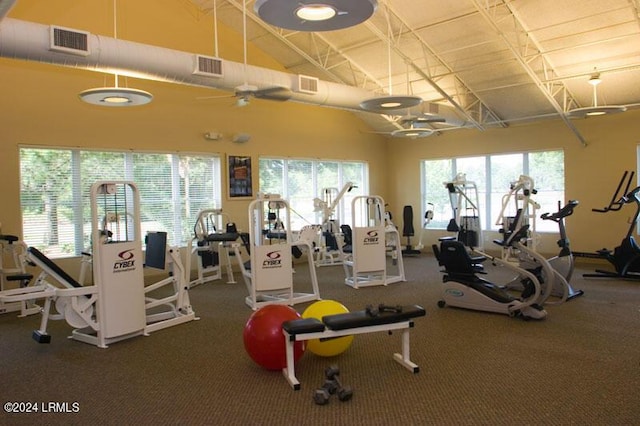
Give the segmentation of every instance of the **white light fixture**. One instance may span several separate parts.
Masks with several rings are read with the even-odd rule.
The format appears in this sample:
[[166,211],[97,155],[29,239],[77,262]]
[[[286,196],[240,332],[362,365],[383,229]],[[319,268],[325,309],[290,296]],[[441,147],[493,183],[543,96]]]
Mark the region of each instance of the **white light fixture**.
[[[90,89],[80,92],[79,96],[82,101],[95,105],[114,107],[122,107],[143,105],[152,101],[153,97],[149,92],[136,89],[118,87],[118,74],[115,74],[115,85],[112,87],[103,87]],[[114,25],[114,39],[117,39],[116,0],[113,3]]]
[[136,89],[115,87],[103,87],[85,90],[78,95],[83,101],[91,104],[103,106],[118,107],[135,106],[149,103],[154,97],[148,92]]
[[296,16],[302,20],[307,21],[325,21],[334,17],[337,13],[336,9],[332,6],[321,4],[313,4],[309,5],[301,5],[295,12]]
[[339,30],[360,24],[372,16],[377,7],[377,0],[302,0],[298,1],[286,0],[256,0],[253,11],[264,21],[277,27],[294,30],[313,32]]
[[586,118],[596,116],[625,112],[628,109],[624,106],[598,106],[597,87],[602,81],[598,72],[594,72],[591,76],[588,82],[593,86],[593,106],[573,109],[568,112],[569,117],[574,118]]
[[410,138],[414,139],[427,137],[432,135],[435,132],[431,129],[412,128],[406,129],[401,129],[391,132],[392,137],[405,138]]
[[360,103],[360,107],[364,110],[372,112],[385,113],[389,111],[392,111],[414,107],[420,105],[422,101],[421,97],[411,96],[383,96],[365,100]]

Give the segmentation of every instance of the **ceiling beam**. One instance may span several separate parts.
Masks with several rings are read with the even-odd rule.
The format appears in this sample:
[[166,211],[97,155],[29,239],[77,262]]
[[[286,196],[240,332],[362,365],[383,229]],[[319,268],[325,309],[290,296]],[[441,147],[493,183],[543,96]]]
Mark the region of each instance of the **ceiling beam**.
[[[490,5],[488,0],[481,4],[479,0],[470,0],[474,5],[481,15],[497,34],[513,55],[517,61],[556,111],[565,124],[573,133],[583,146],[587,145],[586,140],[567,116],[566,111],[567,105],[577,104],[571,94],[562,81],[553,79],[556,75],[554,68],[550,65],[534,37],[525,29],[520,18],[507,1],[499,0]],[[514,45],[511,40],[500,27],[494,17],[499,7],[503,7],[513,25],[512,29],[515,33],[515,39],[519,41],[520,45]],[[532,55],[523,53],[529,49],[535,49],[535,57],[540,59],[542,69],[537,71],[532,68]],[[538,73],[544,75],[546,82],[541,79]],[[562,105],[555,97],[562,99]]]

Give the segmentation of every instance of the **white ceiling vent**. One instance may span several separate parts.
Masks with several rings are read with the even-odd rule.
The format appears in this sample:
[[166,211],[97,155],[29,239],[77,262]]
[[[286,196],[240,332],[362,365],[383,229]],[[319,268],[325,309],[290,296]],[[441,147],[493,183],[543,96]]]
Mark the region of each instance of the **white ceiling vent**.
[[223,77],[223,60],[218,58],[200,55],[195,55],[196,63],[195,69],[193,74],[197,75],[213,77],[217,77],[218,78]]
[[87,56],[90,54],[89,45],[89,35],[90,33],[82,31],[56,26],[50,26],[50,50],[59,52],[72,54],[80,56]]
[[294,90],[297,92],[311,94],[316,94],[318,91],[318,84],[319,80],[318,78],[302,75],[298,75],[297,84]]

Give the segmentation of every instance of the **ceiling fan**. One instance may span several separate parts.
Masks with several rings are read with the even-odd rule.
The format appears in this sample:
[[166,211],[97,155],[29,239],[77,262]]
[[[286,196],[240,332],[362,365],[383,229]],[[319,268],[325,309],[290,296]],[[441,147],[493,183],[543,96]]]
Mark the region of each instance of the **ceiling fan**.
[[263,88],[258,88],[257,86],[249,84],[247,80],[247,69],[248,65],[247,56],[247,47],[246,0],[243,0],[242,16],[243,20],[243,67],[244,83],[236,87],[233,95],[229,95],[205,97],[201,97],[197,99],[233,98],[237,98],[235,105],[241,107],[248,105],[251,97],[275,101],[286,101],[290,99],[292,95],[291,89],[281,86],[275,86]]

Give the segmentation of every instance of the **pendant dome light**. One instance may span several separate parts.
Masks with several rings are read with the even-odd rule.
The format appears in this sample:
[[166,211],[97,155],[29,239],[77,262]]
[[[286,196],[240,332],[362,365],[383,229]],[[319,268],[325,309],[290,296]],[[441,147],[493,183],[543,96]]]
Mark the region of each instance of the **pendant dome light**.
[[[116,73],[113,87],[102,87],[89,89],[81,92],[79,96],[82,101],[95,105],[114,107],[122,107],[143,105],[149,103],[153,98],[152,94],[142,90],[123,87],[118,87],[119,75]],[[114,27],[114,39],[117,39],[117,17],[116,0],[113,0]]]
[[618,113],[624,112],[628,109],[624,106],[606,106],[598,105],[597,87],[602,81],[598,72],[594,68],[594,72],[591,76],[588,82],[593,88],[593,106],[573,109],[568,112],[568,115],[573,118],[586,118],[596,116]]
[[264,21],[274,26],[291,30],[313,32],[339,30],[358,25],[371,17],[377,8],[377,0],[301,0],[297,1],[287,0],[256,0],[253,11]]

